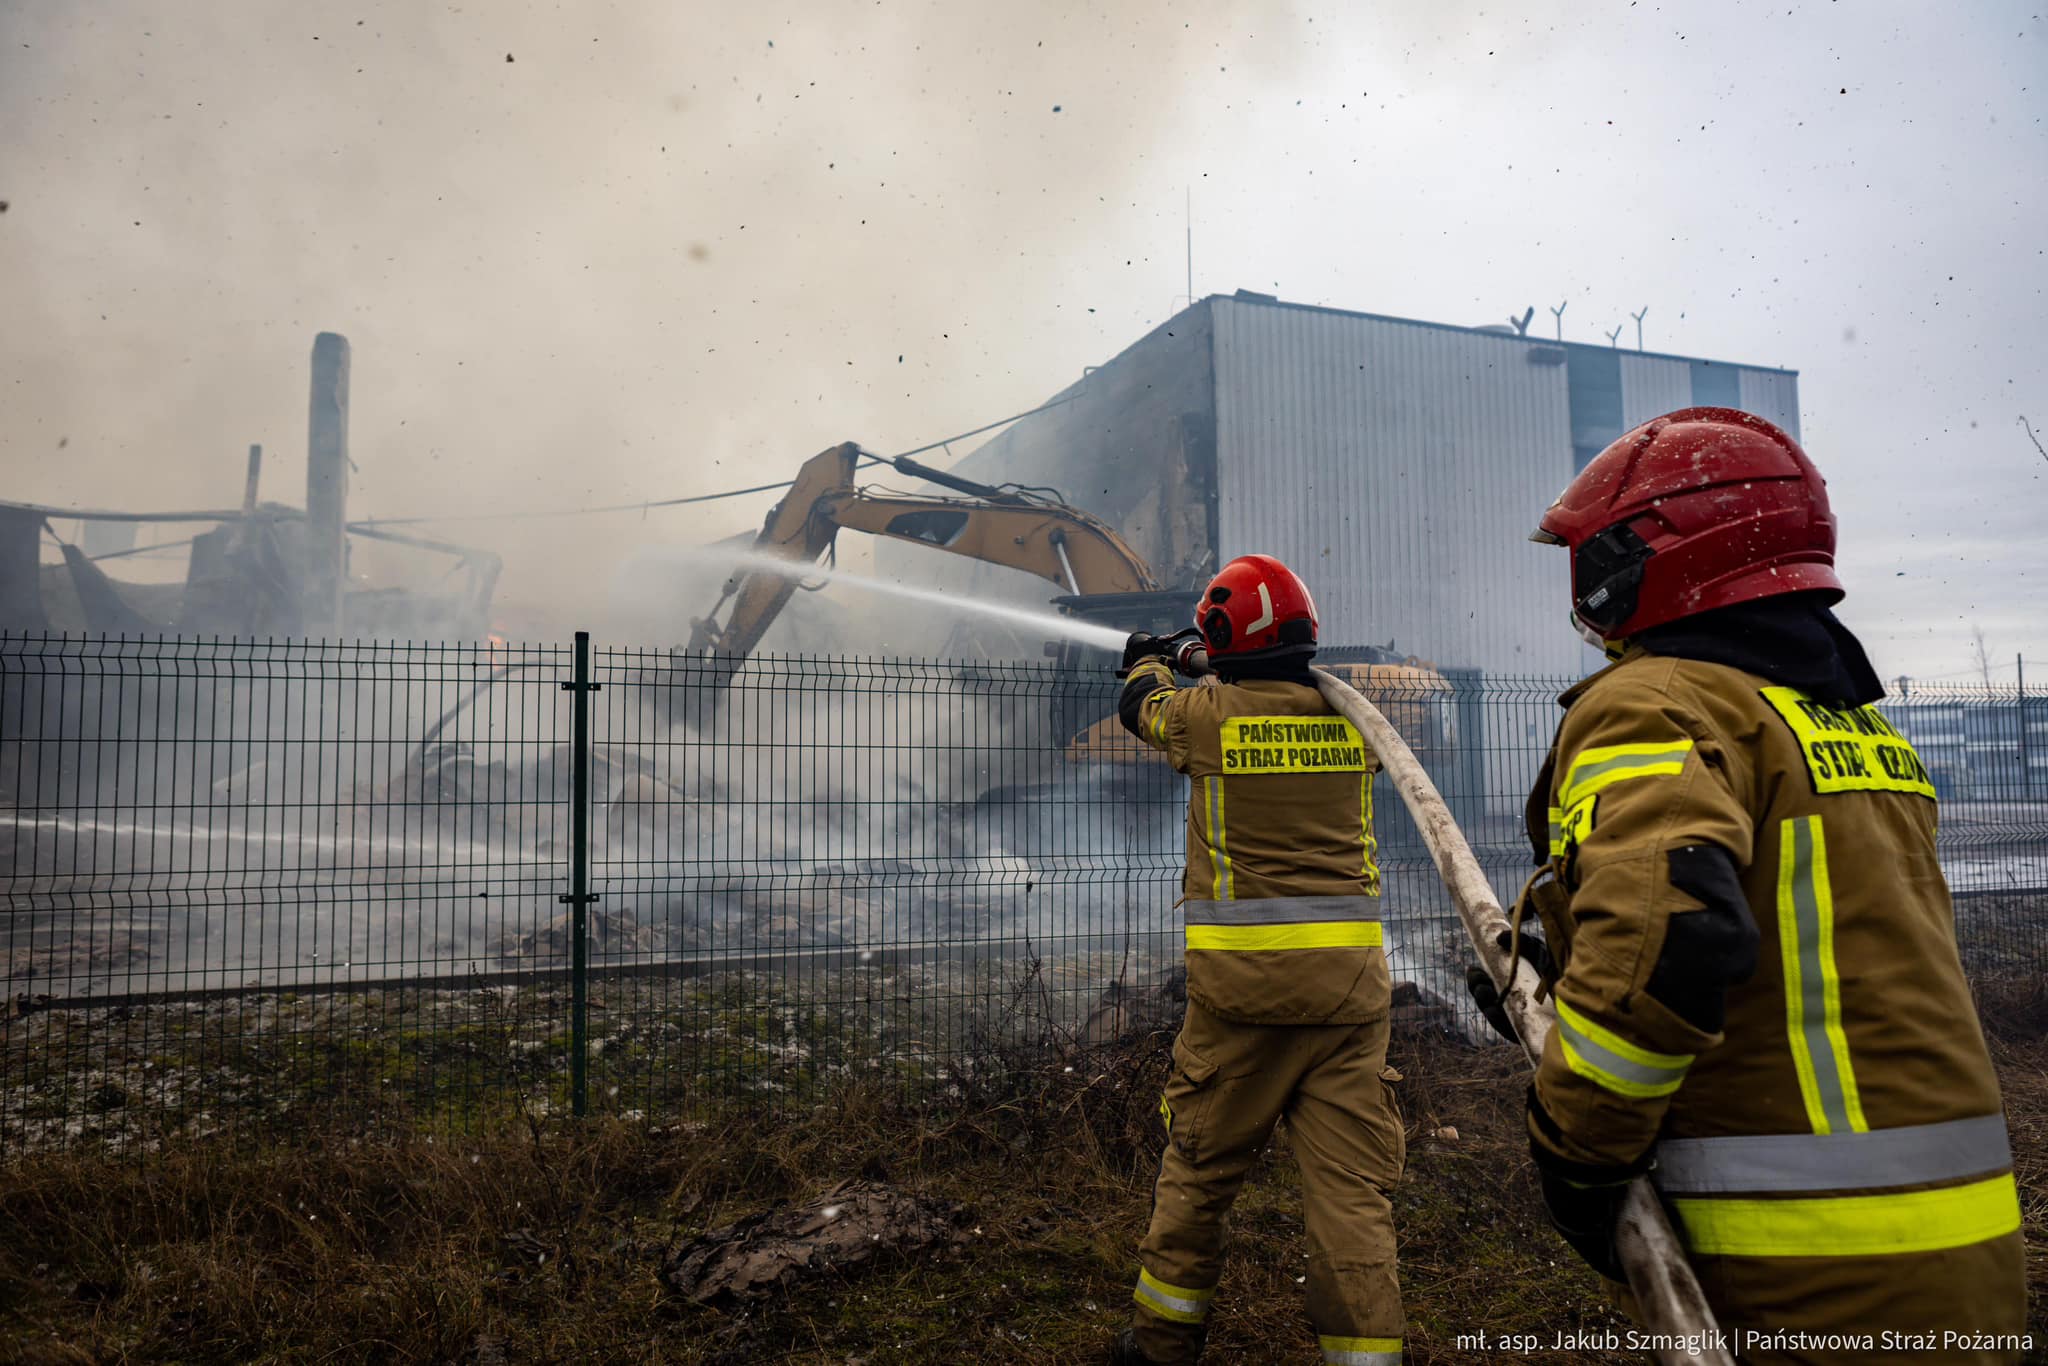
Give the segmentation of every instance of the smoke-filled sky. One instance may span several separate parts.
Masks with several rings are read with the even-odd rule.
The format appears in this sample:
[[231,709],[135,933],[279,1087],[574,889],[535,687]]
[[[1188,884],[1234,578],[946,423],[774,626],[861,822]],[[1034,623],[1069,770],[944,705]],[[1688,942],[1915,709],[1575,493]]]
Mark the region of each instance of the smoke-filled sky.
[[[1183,197],[1192,193],[1194,292],[1261,289],[1291,300],[1468,324],[1565,303],[1564,336],[1595,342],[1643,305],[1650,348],[1800,370],[1803,433],[1842,515],[1848,617],[1887,674],[1966,674],[1980,626],[2001,682],[2022,650],[2048,667],[2048,469],[2018,421],[2048,428],[2047,32],[2034,4],[1704,3],[901,4],[256,5],[0,0],[0,497],[128,508],[233,504],[248,442],[273,451],[265,496],[302,500],[307,358],[315,331],[343,331],[353,343],[353,516],[572,507],[764,484],[839,439],[899,450],[1032,406],[1166,317],[1187,293]],[[769,495],[647,515],[437,527],[509,556],[501,598],[573,615],[607,585],[634,544],[708,541],[758,524]],[[674,640],[704,604],[677,604]]]

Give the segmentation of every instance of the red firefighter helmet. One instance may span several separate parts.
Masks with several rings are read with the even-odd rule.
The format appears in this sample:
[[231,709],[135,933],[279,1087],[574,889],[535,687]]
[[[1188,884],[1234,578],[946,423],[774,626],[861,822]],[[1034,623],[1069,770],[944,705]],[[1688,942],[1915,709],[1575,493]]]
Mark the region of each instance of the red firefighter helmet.
[[1224,566],[1209,583],[1196,609],[1196,624],[1212,659],[1263,657],[1313,648],[1317,640],[1318,622],[1315,604],[1304,582],[1276,558],[1257,554],[1238,557]]
[[1608,641],[1680,618],[1766,596],[1824,589],[1831,604],[1845,595],[1833,568],[1836,529],[1822,477],[1796,441],[1763,418],[1729,408],[1695,406],[1655,418],[1624,435],[1595,457],[1548,509],[1531,539],[1571,549],[1573,610],[1580,621]]

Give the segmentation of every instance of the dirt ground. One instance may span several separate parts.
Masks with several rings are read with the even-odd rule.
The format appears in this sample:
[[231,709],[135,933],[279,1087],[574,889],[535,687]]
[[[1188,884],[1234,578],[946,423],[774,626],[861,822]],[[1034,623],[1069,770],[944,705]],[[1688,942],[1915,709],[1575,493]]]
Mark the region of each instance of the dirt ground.
[[[1160,1136],[1155,1110],[1168,1036],[1158,1030],[1072,1057],[1019,1086],[940,1111],[854,1087],[769,1125],[743,1108],[694,1123],[534,1120],[490,1139],[374,1138],[336,1124],[257,1151],[195,1139],[152,1152],[50,1153],[14,1158],[0,1173],[0,1359],[27,1363],[259,1361],[825,1363],[1094,1362],[1124,1319]],[[1523,1076],[1513,1052],[1410,1031],[1394,1047],[1412,1157],[1396,1202],[1412,1363],[1491,1360],[1456,1346],[1459,1335],[1521,1333],[1549,1345],[1560,1331],[1623,1326],[1597,1285],[1548,1230],[1533,1192],[1519,1121]],[[1300,1193],[1282,1133],[1238,1203],[1208,1358],[1221,1363],[1313,1361],[1314,1341],[1302,1316]],[[2024,1202],[2037,1341],[2048,1340],[2048,989],[2037,979],[1988,996],[1983,1007],[2004,1083]],[[842,1212],[878,1221],[876,1250],[824,1269],[735,1262],[734,1250],[783,1245]],[[1591,1363],[1609,1356],[1544,1347],[1517,1360]]]

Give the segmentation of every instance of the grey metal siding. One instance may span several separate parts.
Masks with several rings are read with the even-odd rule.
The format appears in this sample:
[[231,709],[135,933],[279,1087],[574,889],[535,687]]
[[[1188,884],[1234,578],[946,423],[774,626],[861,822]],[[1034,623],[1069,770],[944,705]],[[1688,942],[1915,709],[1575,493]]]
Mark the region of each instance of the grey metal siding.
[[1572,430],[1565,371],[1555,351],[1524,339],[1330,312],[1219,299],[1214,305],[1219,557],[1266,550],[1295,563],[1317,595],[1326,642],[1388,643],[1448,667],[1475,667],[1497,674],[1563,674],[1577,671],[1580,645],[1566,623],[1567,566],[1555,551],[1526,540],[1535,520],[1572,475]]
[[1573,471],[1581,470],[1624,432],[1624,397],[1618,352],[1612,349],[1573,345],[1566,347],[1566,371],[1573,450]]
[[1691,376],[1692,406],[1741,407],[1740,372],[1737,367],[1706,360],[1692,360],[1690,364]]
[[1623,352],[1621,359],[1624,430],[1630,429],[1659,416],[1693,405],[1691,367],[1685,360]]
[[1739,405],[1743,410],[1768,419],[1788,432],[1795,440],[1799,439],[1799,425],[1796,374],[1792,372],[1744,368],[1739,371]]

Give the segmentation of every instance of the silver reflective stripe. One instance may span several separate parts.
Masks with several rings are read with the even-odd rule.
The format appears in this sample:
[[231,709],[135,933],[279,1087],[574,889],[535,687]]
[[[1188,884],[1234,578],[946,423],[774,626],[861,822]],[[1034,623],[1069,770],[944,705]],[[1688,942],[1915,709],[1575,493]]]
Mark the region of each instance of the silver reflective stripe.
[[1401,1366],[1403,1354],[1399,1351],[1357,1351],[1325,1349],[1323,1353],[1323,1361],[1334,1366]]
[[1234,899],[1234,875],[1227,851],[1224,824],[1224,790],[1222,777],[1218,775],[1205,778],[1207,805],[1207,833],[1214,878],[1213,890],[1220,901]]
[[1156,1280],[1141,1269],[1140,1280],[1134,1288],[1134,1297],[1160,1309],[1168,1318],[1184,1322],[1198,1322],[1206,1316],[1214,1292],[1210,1291],[1196,1299],[1172,1293],[1176,1289]]
[[1336,895],[1245,899],[1228,901],[1189,900],[1184,903],[1185,923],[1191,925],[1253,925],[1300,922],[1319,922],[1375,919],[1377,914],[1373,899],[1363,895]]
[[1589,1065],[1624,1082],[1640,1086],[1671,1089],[1684,1076],[1689,1064],[1672,1067],[1656,1066],[1631,1060],[1599,1043],[1577,1027],[1560,1010],[1555,1025],[1563,1039]]
[[1832,898],[1825,884],[1825,851],[1821,852],[1817,878],[1816,841],[1824,838],[1819,816],[1791,819],[1784,823],[1784,837],[1789,846],[1791,919],[1796,939],[1798,1030],[1792,1044],[1810,1065],[1814,1090],[1809,1100],[1823,1116],[1826,1132],[1837,1134],[1865,1129],[1859,1104],[1854,1098],[1854,1074],[1845,1075],[1846,1045],[1841,1035],[1839,998],[1830,1002],[1830,991],[1840,992],[1832,958]]
[[1568,810],[1590,788],[1598,788],[1608,776],[1640,770],[1670,771],[1672,764],[1682,764],[1693,747],[1691,740],[1663,746],[1652,752],[1622,755],[1582,765],[1575,764],[1568,770],[1560,805]]
[[1323,1362],[1337,1366],[1402,1366],[1402,1339],[1398,1337],[1352,1337],[1323,1335],[1318,1340]]
[[1653,1182],[1662,1192],[1676,1195],[1880,1189],[1954,1180],[2006,1170],[2012,1163],[2005,1120],[2001,1113],[1927,1125],[1848,1133],[1763,1135],[1668,1140],[1657,1145]]

